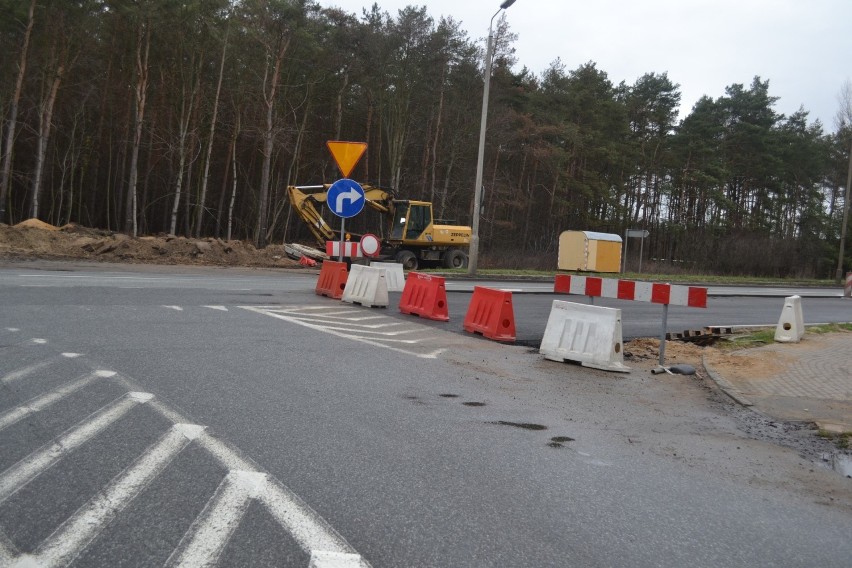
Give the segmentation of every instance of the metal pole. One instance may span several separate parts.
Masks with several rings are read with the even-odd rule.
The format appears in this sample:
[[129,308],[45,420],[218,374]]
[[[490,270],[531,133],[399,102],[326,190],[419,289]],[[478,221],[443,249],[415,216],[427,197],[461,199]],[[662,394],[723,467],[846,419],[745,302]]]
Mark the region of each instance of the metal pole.
[[504,0],[497,12],[490,19],[484,66],[484,83],[479,142],[474,193],[474,207],[472,221],[472,232],[469,250],[468,275],[476,275],[478,266],[480,211],[481,207],[484,161],[485,141],[492,63],[493,41],[492,34],[493,20],[500,12],[513,4],[516,0]]
[[849,159],[843,212],[838,259],[838,263],[836,273],[836,280],[838,284],[842,281],[843,267],[845,244],[847,233],[848,222],[850,206],[850,186],[852,186],[852,145],[850,145]]
[[641,239],[640,244],[640,250],[639,267],[638,271],[641,275],[642,271],[642,263],[644,244],[644,235]]
[[627,255],[628,233],[629,229],[626,229],[625,232],[624,242],[624,246],[622,264],[622,273],[626,273]]
[[341,218],[341,225],[340,244],[340,248],[338,261],[343,263],[344,253],[345,231],[345,218]]
[[664,303],[663,308],[663,312],[662,329],[660,338],[659,359],[659,365],[664,366],[665,355],[666,337],[667,324],[668,312],[669,305]]

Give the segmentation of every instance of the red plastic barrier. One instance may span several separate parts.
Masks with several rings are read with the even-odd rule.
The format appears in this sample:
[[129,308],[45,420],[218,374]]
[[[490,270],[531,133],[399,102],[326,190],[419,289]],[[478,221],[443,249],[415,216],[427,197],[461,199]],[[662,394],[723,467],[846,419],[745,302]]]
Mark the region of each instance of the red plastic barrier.
[[480,333],[485,337],[497,341],[514,342],[516,338],[515,322],[511,292],[476,286],[463,324],[464,330],[473,333]]
[[299,263],[304,266],[311,267],[315,267],[317,263],[317,261],[302,255],[300,258]]
[[347,265],[343,262],[337,262],[328,260],[323,262],[322,267],[315,290],[315,294],[337,299],[342,298],[343,293],[348,277]]
[[402,313],[414,315],[438,321],[449,321],[445,281],[443,277],[422,274],[413,272],[408,274],[401,298],[399,308]]

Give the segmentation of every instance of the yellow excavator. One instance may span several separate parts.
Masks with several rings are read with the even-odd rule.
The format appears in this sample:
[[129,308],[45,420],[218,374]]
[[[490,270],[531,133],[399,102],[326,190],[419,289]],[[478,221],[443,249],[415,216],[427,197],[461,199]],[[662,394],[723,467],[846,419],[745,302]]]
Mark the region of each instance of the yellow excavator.
[[[467,266],[468,259],[467,250],[473,230],[468,226],[436,224],[433,219],[432,202],[399,199],[389,190],[362,184],[365,195],[365,204],[387,218],[387,228],[377,231],[382,242],[378,259],[399,262],[407,270],[415,270],[419,267],[432,267],[461,268]],[[321,211],[327,199],[327,194],[330,184],[310,186],[288,186],[289,200],[293,209],[310,229],[320,246],[324,249],[326,241],[340,240],[339,231],[332,228],[322,216]]]

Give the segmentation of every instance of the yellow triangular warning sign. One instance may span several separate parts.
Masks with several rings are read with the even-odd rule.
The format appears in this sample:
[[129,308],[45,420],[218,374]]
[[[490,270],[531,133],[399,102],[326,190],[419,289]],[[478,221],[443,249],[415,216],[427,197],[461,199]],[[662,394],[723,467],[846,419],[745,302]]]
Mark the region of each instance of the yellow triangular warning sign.
[[359,142],[327,141],[327,145],[340,170],[344,178],[348,177],[354,167],[367,149],[367,143]]

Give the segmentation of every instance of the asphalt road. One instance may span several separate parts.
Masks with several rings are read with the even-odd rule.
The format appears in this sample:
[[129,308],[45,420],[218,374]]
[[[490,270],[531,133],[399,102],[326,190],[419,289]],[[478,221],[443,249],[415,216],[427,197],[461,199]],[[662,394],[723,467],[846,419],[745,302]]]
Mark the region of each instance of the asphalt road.
[[[63,271],[3,268],[0,276],[0,565],[148,566],[217,564],[223,566],[802,566],[847,566],[852,550],[852,501],[842,478],[803,461],[795,452],[748,438],[728,407],[695,384],[602,373],[547,361],[523,346],[504,346],[388,310],[351,306],[313,295],[314,276],[249,271],[163,269],[79,270],[68,264]],[[533,319],[553,297],[519,294],[518,317]],[[450,293],[451,319],[464,304],[464,293]],[[742,313],[745,303],[712,316]]]

